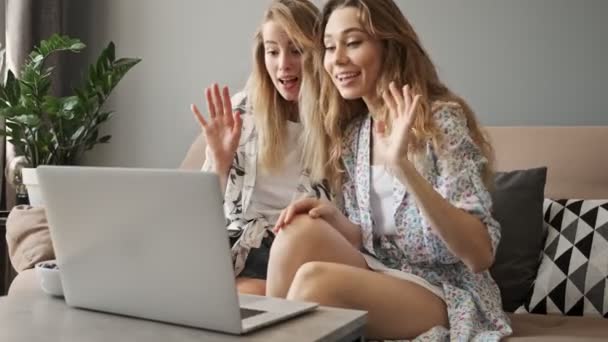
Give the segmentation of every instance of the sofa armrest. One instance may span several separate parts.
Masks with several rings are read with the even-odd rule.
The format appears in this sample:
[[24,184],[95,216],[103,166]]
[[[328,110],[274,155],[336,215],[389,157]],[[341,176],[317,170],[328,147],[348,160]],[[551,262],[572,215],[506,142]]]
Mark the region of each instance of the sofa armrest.
[[16,294],[25,294],[42,291],[34,269],[27,269],[17,275],[13,280],[8,291],[8,297]]
[[33,267],[37,262],[54,259],[54,253],[45,212],[45,208],[20,205],[13,208],[8,217],[6,225],[6,238],[11,262],[15,270],[19,272]]

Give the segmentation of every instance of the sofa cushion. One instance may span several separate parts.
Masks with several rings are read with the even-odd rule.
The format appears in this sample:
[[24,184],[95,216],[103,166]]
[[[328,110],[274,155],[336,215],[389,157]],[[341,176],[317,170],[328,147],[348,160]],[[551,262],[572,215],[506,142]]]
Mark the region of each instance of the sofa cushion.
[[501,291],[503,306],[506,311],[512,312],[522,305],[530,292],[538,269],[544,240],[543,215],[544,190],[547,172],[547,167],[496,173],[495,186],[492,195],[494,210],[494,215],[501,225],[502,234],[500,243],[497,249],[495,261],[490,271]]
[[504,342],[532,342],[549,341],[553,342],[557,341],[572,342],[584,341],[588,342],[593,341],[605,341],[608,336],[608,325],[604,319],[595,317],[568,317],[561,315],[515,314],[510,314],[513,335],[509,336],[502,340]]
[[570,200],[550,200],[545,216],[548,232],[542,260],[532,293],[526,304],[526,310],[532,313],[556,313],[574,316],[608,316],[608,200]]

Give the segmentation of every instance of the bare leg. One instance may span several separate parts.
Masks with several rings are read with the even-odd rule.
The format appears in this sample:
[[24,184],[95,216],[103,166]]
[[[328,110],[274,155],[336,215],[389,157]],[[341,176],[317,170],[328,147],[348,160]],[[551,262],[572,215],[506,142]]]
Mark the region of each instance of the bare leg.
[[265,295],[266,289],[266,281],[261,279],[242,277],[237,277],[236,280],[237,291],[240,293],[245,294],[261,295]]
[[446,306],[442,299],[438,297],[430,291],[412,282],[373,271],[341,264],[321,262],[311,262],[304,265],[298,270],[288,294],[289,299],[317,302],[323,305],[363,310],[368,311],[368,321],[366,327],[366,336],[371,339],[411,339],[435,326],[441,325],[445,327],[449,326]]
[[292,223],[279,232],[275,238],[271,248],[269,261],[266,294],[275,297],[286,297],[290,286],[297,270],[304,264],[311,261],[325,261],[345,264],[360,268],[367,269],[367,265],[361,253],[350,244],[341,234],[322,219],[313,219],[306,215],[300,215],[293,219]]

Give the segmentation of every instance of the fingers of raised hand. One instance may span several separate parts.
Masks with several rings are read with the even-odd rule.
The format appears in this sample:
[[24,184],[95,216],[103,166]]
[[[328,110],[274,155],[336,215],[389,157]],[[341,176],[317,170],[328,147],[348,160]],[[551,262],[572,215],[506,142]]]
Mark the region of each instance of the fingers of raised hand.
[[402,95],[404,99],[405,105],[405,111],[408,112],[410,111],[412,103],[411,89],[409,85],[407,83],[402,89]]
[[420,102],[421,96],[421,95],[417,94],[419,95],[415,95],[413,99],[409,110],[410,122],[414,122],[413,121],[416,115],[419,112],[418,107]]
[[389,83],[389,89],[396,105],[396,112],[398,116],[403,114],[405,109],[407,108],[406,103],[407,99],[404,99],[404,94],[401,93],[394,82]]
[[398,109],[397,110],[397,105],[393,97],[388,91],[384,91],[382,94],[383,99],[386,105],[389,110],[391,116],[395,116]]
[[[406,129],[409,130],[413,125],[417,115],[420,111],[418,107],[419,107],[420,99],[421,99],[421,95],[416,95],[411,98],[411,90],[409,95],[410,99],[410,103],[408,106],[406,116],[407,120],[406,121]],[[404,88],[404,94],[406,90]]]
[[[224,115],[226,114],[224,111],[224,107],[219,85],[218,84],[214,84],[212,88],[213,101],[215,108],[216,115],[218,116],[218,119],[224,119]],[[227,112],[231,114],[231,111]]]
[[232,127],[233,131],[231,132],[235,135],[241,136],[240,135],[242,127],[242,119],[240,113],[237,111],[235,111],[232,116],[233,118],[234,125]]
[[212,88],[205,88],[205,94],[209,116],[211,120],[214,120],[216,116],[216,105],[215,105],[213,96],[212,92]]
[[208,124],[207,123],[203,116],[195,104],[191,104],[191,110],[195,116],[197,120],[204,129],[206,129]]
[[224,120],[227,125],[232,126],[234,123],[233,115],[231,115],[232,111],[232,106],[230,96],[229,88],[226,86],[222,88],[222,102],[223,106]]

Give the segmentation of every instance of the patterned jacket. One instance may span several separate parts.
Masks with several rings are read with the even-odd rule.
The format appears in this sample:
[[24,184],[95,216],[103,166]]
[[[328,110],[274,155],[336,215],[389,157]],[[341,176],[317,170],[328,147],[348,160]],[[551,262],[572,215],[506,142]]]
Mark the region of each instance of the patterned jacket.
[[[450,252],[443,241],[436,235],[403,185],[396,179],[393,185],[393,196],[395,207],[394,219],[397,229],[396,235],[374,235],[370,203],[370,160],[371,116],[351,124],[344,141],[343,162],[348,176],[343,187],[344,214],[361,226],[364,252],[374,255],[386,266],[420,276],[443,290],[447,305],[450,329],[437,327],[420,336],[417,340],[441,341],[496,341],[512,332],[508,318],[502,309],[499,289],[488,271],[477,274],[470,271],[465,264]],[[487,161],[476,144],[471,139],[461,107],[455,103],[439,102],[434,105],[434,120],[444,136],[440,148],[443,153],[437,153],[430,142],[426,144],[426,153],[412,161],[416,169],[445,198],[455,206],[479,218],[487,227],[495,251],[500,238],[500,226],[491,213],[491,198],[482,180],[482,168]]]
[[[243,120],[242,131],[239,145],[230,170],[224,198],[224,211],[227,220],[226,224],[231,236],[238,238],[232,248],[232,253],[235,270],[236,276],[243,270],[250,248],[259,248],[264,237],[272,233],[273,224],[268,222],[267,218],[253,210],[250,206],[256,179],[258,148],[258,138],[253,115],[249,109],[244,93],[238,93],[233,98],[233,103],[238,103],[235,110],[241,112]],[[313,197],[330,199],[329,187],[325,184],[313,183],[310,179],[306,170],[302,170],[294,198]],[[210,172],[214,170],[214,161],[208,148],[202,171]]]

